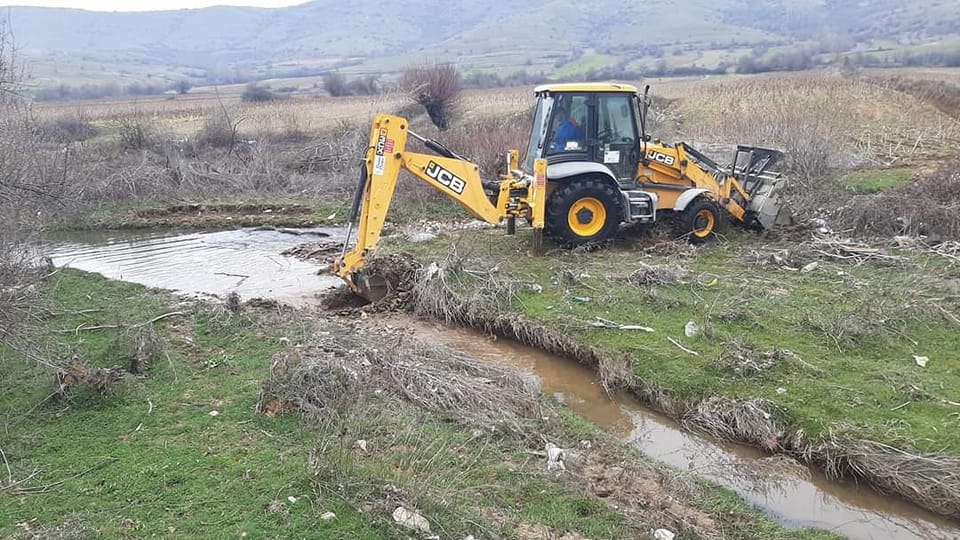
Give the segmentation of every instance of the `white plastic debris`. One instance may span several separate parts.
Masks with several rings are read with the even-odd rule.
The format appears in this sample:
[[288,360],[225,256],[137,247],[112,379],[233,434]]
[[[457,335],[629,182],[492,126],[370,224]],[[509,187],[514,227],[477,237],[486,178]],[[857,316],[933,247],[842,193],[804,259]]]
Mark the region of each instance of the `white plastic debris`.
[[687,338],[692,338],[699,334],[699,327],[694,321],[690,321],[685,325],[684,329],[684,333]]
[[550,472],[561,472],[566,470],[563,459],[564,457],[563,450],[552,443],[547,443],[546,448],[548,460],[547,469]]
[[361,451],[366,452],[367,450],[367,442],[368,441],[360,439],[362,440],[357,440],[355,444]]
[[429,522],[422,516],[414,511],[409,510],[399,505],[394,511],[392,516],[395,522],[408,528],[425,532],[429,532],[430,528]]
[[779,387],[775,390],[778,395],[782,395],[787,393],[787,389],[782,387]]
[[806,265],[801,268],[801,273],[809,273],[815,270],[819,267],[819,262],[814,261]]
[[298,500],[295,496],[288,496],[288,500],[291,504],[295,504]]
[[336,514],[334,512],[328,511],[320,515],[320,519],[324,521],[328,521],[336,518]]
[[212,417],[216,417],[220,414],[219,411],[215,410],[212,410],[207,414]]
[[676,534],[669,530],[665,529],[656,529],[653,534],[653,538],[656,540],[673,540]]
[[920,356],[914,355],[913,357],[916,364],[921,367],[926,367],[927,364],[929,360],[929,358],[925,356]]
[[406,236],[410,242],[417,243],[421,243],[430,241],[436,239],[437,235],[429,232],[421,231],[410,233]]

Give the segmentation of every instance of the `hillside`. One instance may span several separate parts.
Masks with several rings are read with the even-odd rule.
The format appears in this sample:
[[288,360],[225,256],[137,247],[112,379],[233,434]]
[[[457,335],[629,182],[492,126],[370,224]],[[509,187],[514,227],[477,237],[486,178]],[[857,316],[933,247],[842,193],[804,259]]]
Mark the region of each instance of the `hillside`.
[[662,10],[654,6],[626,10],[622,2],[599,0],[587,3],[564,0],[532,0],[520,6],[500,0],[483,4],[462,0],[426,0],[389,9],[367,0],[347,4],[332,0],[318,0],[282,9],[223,7],[161,12],[94,12],[75,9],[13,7],[4,13],[39,85],[116,81],[174,80],[184,77],[203,81],[312,74],[331,68],[347,68],[356,72],[389,71],[419,58],[457,61],[466,68],[551,72],[558,67],[574,73],[610,63],[642,69],[653,65],[714,67],[722,63],[732,65],[743,54],[824,43],[829,52],[923,44],[960,34],[960,23],[954,15],[960,7],[958,0],[923,0],[907,3],[885,0],[855,2],[804,0],[739,1],[681,0]]

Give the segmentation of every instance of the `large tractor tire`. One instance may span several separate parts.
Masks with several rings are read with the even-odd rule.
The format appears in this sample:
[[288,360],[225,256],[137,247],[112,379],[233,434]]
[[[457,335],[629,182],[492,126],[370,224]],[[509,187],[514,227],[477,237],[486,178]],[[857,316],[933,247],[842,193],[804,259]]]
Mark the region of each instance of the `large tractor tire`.
[[545,234],[558,245],[567,248],[604,241],[614,236],[623,218],[623,212],[619,191],[602,180],[591,178],[583,178],[570,181],[556,188],[548,201],[546,211]]
[[705,243],[715,238],[717,230],[720,225],[721,214],[720,209],[716,202],[703,197],[699,197],[690,203],[685,209],[674,216],[671,224],[674,236],[686,238],[690,243],[697,244]]

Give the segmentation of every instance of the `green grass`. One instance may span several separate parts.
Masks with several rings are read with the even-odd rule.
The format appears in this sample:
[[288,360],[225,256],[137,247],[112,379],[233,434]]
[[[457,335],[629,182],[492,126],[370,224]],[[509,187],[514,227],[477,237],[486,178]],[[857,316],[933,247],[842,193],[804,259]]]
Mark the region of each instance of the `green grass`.
[[586,54],[570,61],[555,69],[550,78],[559,78],[570,77],[583,74],[613,64],[617,57],[603,54]]
[[[515,537],[523,527],[542,526],[553,532],[575,532],[591,538],[618,538],[643,533],[612,507],[566,478],[543,474],[542,458],[530,454],[529,448],[543,449],[540,437],[528,442],[507,434],[469,430],[444,415],[426,413],[394,398],[374,398],[320,424],[304,423],[289,415],[270,418],[253,412],[261,381],[269,376],[271,356],[281,349],[283,336],[295,340],[308,336],[311,326],[254,312],[231,317],[213,309],[180,307],[192,313],[155,323],[170,356],[154,363],[147,378],[128,381],[106,396],[80,389],[68,400],[50,398],[51,374],[26,362],[9,350],[0,351],[0,406],[4,449],[14,479],[26,479],[22,486],[39,492],[0,496],[0,537],[16,536],[25,522],[35,530],[75,521],[100,538],[136,538],[155,535],[173,538],[269,537],[404,538],[410,535],[392,523],[390,514],[398,502],[413,505],[430,519],[433,532],[444,537]],[[55,358],[78,354],[97,367],[121,363],[116,330],[70,332],[82,323],[133,324],[173,310],[170,297],[138,286],[64,269],[46,283],[42,294],[54,315],[43,324],[56,335],[48,350]],[[724,490],[704,485],[694,503],[723,524],[730,538],[833,538],[825,532],[784,530]],[[562,407],[548,424],[548,436],[562,445],[603,438],[598,428]],[[616,463],[639,458],[625,447],[612,449]],[[359,451],[354,441],[367,439],[368,452]],[[327,510],[337,514],[334,520],[319,519]]]
[[[513,308],[526,317],[609,353],[628,353],[636,359],[635,377],[664,389],[677,399],[695,401],[716,395],[732,399],[767,398],[779,407],[782,421],[816,439],[832,434],[862,437],[924,452],[960,455],[960,439],[954,436],[960,424],[955,402],[960,401],[960,331],[936,306],[957,312],[960,302],[951,284],[960,274],[960,270],[941,261],[914,257],[904,266],[847,265],[822,261],[812,273],[753,266],[756,238],[734,235],[733,241],[701,249],[695,258],[677,263],[690,269],[691,277],[677,284],[653,288],[630,285],[626,277],[640,265],[670,263],[663,257],[643,254],[625,245],[580,255],[561,251],[539,258],[525,256],[529,233],[504,238],[501,231],[462,232],[457,250],[493,264],[500,262],[501,273],[543,285],[542,294],[526,290],[519,293]],[[736,341],[761,353],[776,349],[787,349],[800,357],[748,378],[724,368],[725,344]],[[428,261],[443,257],[452,241],[442,238],[427,244],[394,244]],[[655,328],[652,334],[596,328],[590,325],[596,317]],[[556,277],[564,270],[583,276],[579,284],[565,284]],[[696,321],[702,332],[690,340],[684,336],[684,325]],[[669,336],[700,354],[693,357],[668,341]],[[915,365],[914,354],[931,358],[925,369]]]
[[912,180],[915,172],[913,168],[895,168],[891,169],[867,169],[852,171],[840,179],[851,191],[862,194],[878,193],[893,188],[909,184]]

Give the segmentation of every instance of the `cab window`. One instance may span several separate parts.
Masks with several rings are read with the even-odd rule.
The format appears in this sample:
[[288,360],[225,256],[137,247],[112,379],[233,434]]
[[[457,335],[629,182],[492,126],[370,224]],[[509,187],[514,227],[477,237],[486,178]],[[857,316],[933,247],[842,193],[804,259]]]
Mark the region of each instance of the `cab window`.
[[580,95],[560,94],[555,98],[554,109],[547,140],[546,156],[575,152],[587,152],[586,136],[587,122],[587,95]]

